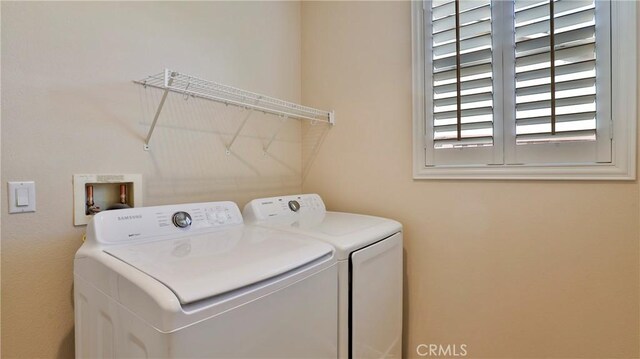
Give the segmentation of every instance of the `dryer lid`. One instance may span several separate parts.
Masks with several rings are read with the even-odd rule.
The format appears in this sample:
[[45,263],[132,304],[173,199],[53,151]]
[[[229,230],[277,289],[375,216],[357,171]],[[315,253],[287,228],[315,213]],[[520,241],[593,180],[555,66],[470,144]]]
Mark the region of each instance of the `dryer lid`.
[[291,223],[290,225],[304,230],[311,231],[324,235],[334,237],[339,237],[353,235],[363,232],[380,225],[384,224],[390,220],[378,217],[349,213],[329,212],[318,214],[314,213],[300,216],[296,221]]
[[331,246],[316,240],[265,228],[242,226],[217,232],[109,248],[105,248],[104,251],[143,272],[161,282],[173,291],[183,305],[236,290],[277,276],[304,266],[322,257],[330,254],[333,250]]
[[347,260],[352,252],[362,248],[402,231],[402,225],[396,221],[384,218],[357,214],[337,212],[326,212],[324,213],[307,213],[296,216],[270,219],[259,223],[268,227],[278,228],[319,239],[334,246],[336,250],[337,260]]

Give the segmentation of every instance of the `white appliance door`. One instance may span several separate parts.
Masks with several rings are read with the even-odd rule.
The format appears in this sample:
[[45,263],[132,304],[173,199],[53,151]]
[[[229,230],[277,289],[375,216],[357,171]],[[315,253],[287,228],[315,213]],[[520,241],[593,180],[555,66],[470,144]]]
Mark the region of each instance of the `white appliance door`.
[[403,268],[402,233],[398,233],[351,254],[351,311],[350,318],[352,358],[401,358],[402,334]]

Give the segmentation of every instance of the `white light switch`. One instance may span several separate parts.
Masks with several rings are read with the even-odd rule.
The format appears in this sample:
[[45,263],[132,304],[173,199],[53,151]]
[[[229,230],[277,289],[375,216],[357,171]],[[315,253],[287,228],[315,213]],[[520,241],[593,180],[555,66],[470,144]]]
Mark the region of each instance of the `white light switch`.
[[16,191],[16,198],[17,206],[19,207],[28,206],[29,204],[29,196],[28,189],[26,188],[17,188]]
[[36,208],[35,182],[32,181],[28,182],[8,182],[9,213],[35,212]]

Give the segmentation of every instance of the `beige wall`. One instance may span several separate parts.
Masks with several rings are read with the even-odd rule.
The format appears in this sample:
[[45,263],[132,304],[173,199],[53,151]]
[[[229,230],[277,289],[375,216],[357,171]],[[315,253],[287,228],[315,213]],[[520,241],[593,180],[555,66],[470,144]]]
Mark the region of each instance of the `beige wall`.
[[224,145],[241,121],[240,112],[172,96],[152,140],[150,153],[143,151],[142,146],[158,93],[148,92],[130,82],[168,67],[232,85],[296,101],[300,100],[300,4],[293,2],[267,3],[22,3],[2,2],[2,197],[6,196],[6,182],[10,180],[35,180],[37,189],[37,213],[8,215],[6,199],[2,203],[2,357],[73,357],[72,265],[84,228],[72,226],[72,174],[77,173],[143,173],[144,205],[216,200],[234,200],[241,204],[253,197],[300,192],[300,128],[295,122],[285,127],[272,147],[271,156],[263,156],[261,146],[267,142],[278,119],[251,118],[231,156],[224,155]]
[[368,213],[397,219],[405,225],[406,282],[405,319],[405,354],[413,356],[418,343],[466,344],[470,358],[630,358],[639,356],[639,195],[637,182],[444,181],[412,180],[412,154],[410,4],[406,2],[304,2],[302,6],[302,55],[303,103],[335,109],[338,121],[327,137],[303,186],[304,192],[316,192],[324,197],[330,209]]
[[271,133],[273,122],[251,122],[233,156],[224,156],[223,148],[238,124],[238,114],[198,102],[186,108],[183,99],[173,98],[154,138],[151,153],[140,149],[158,93],[145,92],[129,81],[168,67],[292,100],[302,99],[306,104],[336,109],[339,123],[329,132],[302,189],[322,194],[331,209],[384,215],[404,222],[406,233],[406,352],[411,355],[418,343],[466,343],[471,357],[638,358],[640,193],[637,182],[414,181],[411,177],[411,110],[410,7],[408,3],[303,3],[301,17],[298,3],[2,3],[2,195],[9,180],[36,180],[39,210],[34,214],[7,215],[6,200],[2,202],[2,357],[68,357],[73,356],[72,258],[85,227],[72,226],[71,176],[75,173],[143,173],[145,205],[229,199],[242,204],[251,197],[300,191],[300,171],[306,158],[299,150],[300,130],[295,124],[288,125],[279,137],[272,156],[262,156],[260,149]]

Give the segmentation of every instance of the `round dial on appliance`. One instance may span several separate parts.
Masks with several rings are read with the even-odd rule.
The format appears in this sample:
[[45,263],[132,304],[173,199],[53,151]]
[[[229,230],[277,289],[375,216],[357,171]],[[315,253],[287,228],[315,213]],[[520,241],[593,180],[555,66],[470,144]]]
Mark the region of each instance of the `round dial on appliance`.
[[172,217],[172,221],[175,226],[181,228],[185,228],[189,227],[192,223],[192,219],[188,212],[180,211],[175,213],[174,213]]
[[292,200],[288,202],[288,206],[293,212],[297,212],[300,208],[300,204],[299,202],[295,200]]

